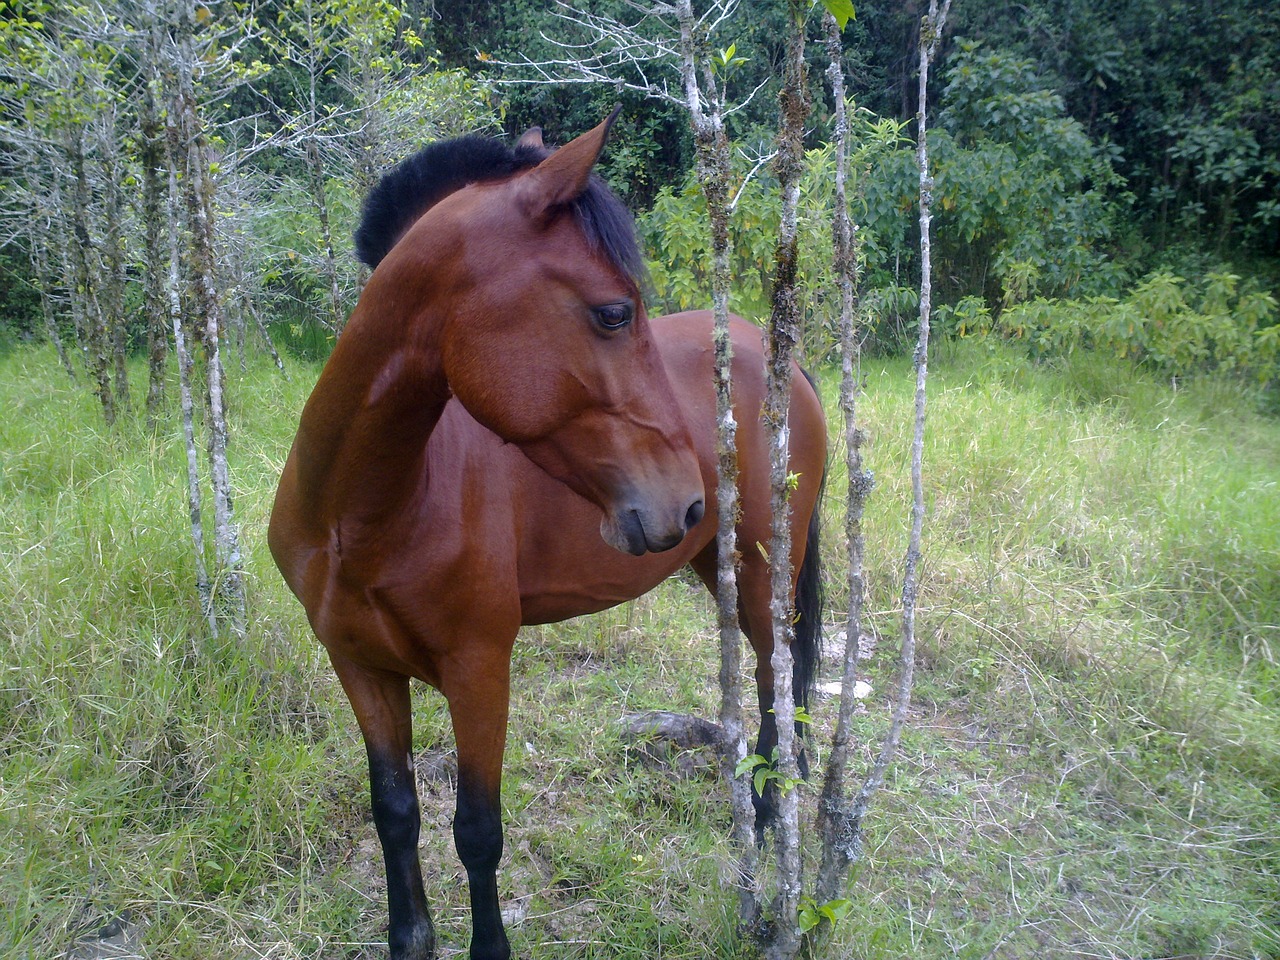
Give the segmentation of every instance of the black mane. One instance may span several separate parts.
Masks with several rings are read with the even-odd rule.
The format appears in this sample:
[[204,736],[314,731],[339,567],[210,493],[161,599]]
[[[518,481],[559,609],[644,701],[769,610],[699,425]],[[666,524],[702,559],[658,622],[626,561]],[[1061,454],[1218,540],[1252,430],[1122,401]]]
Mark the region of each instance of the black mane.
[[[401,162],[381,179],[364,201],[361,222],[354,235],[357,258],[375,268],[415,221],[444,197],[473,182],[506,178],[540,163],[550,152],[542,148],[528,145],[509,146],[494,139],[473,135],[432,144]],[[645,272],[630,213],[599,176],[592,175],[587,189],[572,205],[576,220],[591,244],[628,277],[640,284]]]

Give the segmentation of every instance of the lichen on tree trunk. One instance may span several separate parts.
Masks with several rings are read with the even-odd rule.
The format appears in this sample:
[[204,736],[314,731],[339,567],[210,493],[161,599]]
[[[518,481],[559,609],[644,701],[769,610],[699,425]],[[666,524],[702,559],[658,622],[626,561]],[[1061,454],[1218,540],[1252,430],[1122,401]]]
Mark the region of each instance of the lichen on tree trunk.
[[[228,459],[228,430],[220,340],[223,323],[223,309],[217,283],[213,195],[214,185],[209,167],[207,144],[197,106],[194,79],[196,64],[191,10],[184,3],[180,7],[172,44],[174,84],[170,90],[168,109],[171,119],[171,166],[180,159],[183,163],[181,188],[189,246],[187,259],[197,335],[204,345],[207,422],[207,445],[213,501],[213,529],[214,577],[210,584],[208,616],[214,628],[225,623],[236,637],[246,630],[246,611],[239,535],[234,516]],[[194,432],[188,428],[187,436],[190,479]],[[175,327],[175,337],[180,335],[180,319]],[[184,402],[184,425],[188,415]]]
[[[842,369],[840,404],[844,419],[846,470],[848,479],[845,532],[848,566],[849,611],[846,619],[839,708],[823,778],[817,813],[822,852],[815,888],[815,901],[823,904],[843,897],[851,863],[851,825],[846,814],[846,785],[852,733],[852,719],[857,701],[854,695],[859,669],[859,639],[862,633],[864,539],[861,524],[865,504],[874,482],[863,466],[861,452],[862,434],[857,421],[857,399],[861,390],[860,342],[855,322],[854,295],[857,268],[856,227],[849,216],[847,190],[848,175],[849,129],[839,24],[830,12],[824,16],[824,32],[829,62],[828,71],[834,111],[835,169],[835,198],[833,224],[833,261],[840,293],[840,349]],[[827,924],[815,931],[821,937],[829,931]]]
[[676,13],[680,33],[679,52],[681,79],[695,139],[697,177],[707,202],[712,252],[711,284],[713,317],[714,384],[717,401],[717,506],[718,510],[716,595],[721,657],[719,680],[721,691],[720,723],[724,732],[722,770],[730,788],[740,925],[745,931],[757,928],[761,911],[754,832],[754,813],[748,779],[735,771],[748,752],[742,706],[742,637],[738,616],[736,524],[739,516],[736,424],[732,404],[732,351],[729,328],[730,253],[730,147],[723,121],[724,97],[710,63],[707,40],[688,0],[677,0]]
[[772,921],[765,944],[765,956],[773,960],[791,960],[800,948],[799,908],[803,886],[798,790],[786,786],[799,780],[798,753],[795,732],[795,703],[791,646],[794,617],[792,586],[788,420],[794,351],[799,338],[800,314],[796,286],[798,263],[798,212],[800,181],[803,171],[803,134],[809,111],[804,54],[806,4],[793,0],[788,5],[789,29],[786,35],[777,155],[774,166],[782,196],[782,209],[776,253],[768,343],[768,381],[763,415],[769,446],[772,522],[769,556],[771,571],[771,606],[773,637],[774,712],[778,735],[776,770],[784,787],[779,790],[776,832],[776,893],[771,907]]

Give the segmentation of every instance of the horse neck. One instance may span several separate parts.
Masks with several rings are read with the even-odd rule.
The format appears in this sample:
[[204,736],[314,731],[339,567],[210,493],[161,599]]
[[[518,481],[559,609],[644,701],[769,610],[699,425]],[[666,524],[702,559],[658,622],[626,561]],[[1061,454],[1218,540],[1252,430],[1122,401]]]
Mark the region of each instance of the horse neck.
[[443,318],[422,282],[397,283],[397,276],[379,272],[373,277],[304,409],[297,447],[300,485],[318,515],[330,519],[356,516],[371,519],[403,508],[406,502],[422,490],[421,469],[427,443],[451,394],[441,365],[439,339]]

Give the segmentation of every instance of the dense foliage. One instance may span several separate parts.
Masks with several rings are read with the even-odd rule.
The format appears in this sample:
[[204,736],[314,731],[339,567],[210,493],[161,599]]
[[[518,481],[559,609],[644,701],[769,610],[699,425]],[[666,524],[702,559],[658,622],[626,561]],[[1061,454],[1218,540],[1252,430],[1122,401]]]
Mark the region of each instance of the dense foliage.
[[[1128,1],[1100,10],[1075,0],[1034,0],[1012,15],[1001,6],[959,6],[942,57],[930,151],[936,170],[934,251],[939,302],[948,313],[1017,311],[1013,320],[951,328],[1026,331],[1022,318],[1035,303],[1052,342],[1115,345],[1106,336],[1078,334],[1080,317],[1143,301],[1141,284],[1155,273],[1185,278],[1189,288],[1212,286],[1211,275],[1241,276],[1241,290],[1275,291],[1280,187],[1280,14],[1268,4]],[[705,305],[706,252],[687,121],[672,106],[604,85],[518,85],[495,62],[566,57],[562,42],[582,40],[568,9],[544,3],[426,5],[385,0],[270,0],[249,14],[227,2],[201,8],[201,109],[215,158],[229,308],[236,330],[248,315],[266,318],[276,338],[301,349],[320,348],[339,329],[361,281],[349,244],[361,197],[379,171],[424,141],[469,130],[544,126],[552,142],[591,125],[615,101],[625,105],[603,172],[640,215],[652,258],[656,307]],[[143,342],[144,210],[135,202],[143,138],[136,135],[145,68],[146,12],[164,4],[62,6],[32,1],[4,4],[0,32],[8,64],[0,81],[0,135],[9,147],[1,175],[3,335],[30,337],[48,329],[39,316],[52,310],[65,333],[83,320],[84,272],[117,272],[119,283],[94,278],[94,295],[117,304],[130,345]],[[911,145],[917,5],[867,2],[844,34],[856,108],[855,213],[859,228],[862,306],[875,343],[892,348],[913,324],[918,263]],[[749,316],[765,315],[777,211],[768,166],[754,162],[768,151],[785,5],[775,0],[746,0],[711,41],[737,50],[719,79],[742,105],[728,120],[738,146],[734,309]],[[828,224],[831,170],[824,107],[810,136],[801,224],[801,253],[809,354],[821,355],[832,345]],[[1272,312],[1232,312],[1235,326],[1266,331]],[[822,104],[822,54],[812,45],[810,79],[815,103]],[[591,5],[633,23],[639,15],[619,0]],[[66,208],[77,196],[76,154],[87,199],[79,219]],[[77,268],[66,237],[86,237],[90,256]],[[1047,319],[1046,303],[1070,305],[1058,320]],[[1117,330],[1129,322],[1118,313],[1099,323]],[[1266,369],[1261,353],[1233,363]],[[1146,348],[1125,350],[1154,362]]]
[[1159,247],[1187,240],[1211,246],[1221,256],[1245,249],[1274,258],[1280,233],[1280,33],[1280,7],[1248,0],[1132,0],[1111,4],[1088,3],[1083,0],[1054,0],[1020,5],[1018,16],[1010,16],[1004,5],[968,4],[958,10],[958,35],[985,39],[990,44],[1036,60],[1039,70],[1093,139],[1114,141],[1122,157],[1119,168],[1134,192],[1147,241]]
[[[1106,148],[1116,171],[1126,181],[1142,224],[1139,239],[1158,250],[1188,240],[1209,245],[1221,256],[1248,251],[1274,258],[1280,230],[1280,7],[1241,0],[1209,3],[1204,0],[1133,0],[1101,5],[1083,0],[1035,0],[1018,4],[957,4],[941,60],[944,66],[974,42],[1005,61],[1025,64],[1018,77],[998,70],[987,87],[1035,76],[1038,90],[1057,101],[1085,138]],[[845,55],[859,102],[877,114],[904,122],[915,116],[914,52],[922,4],[866,0],[845,33]],[[465,2],[437,8],[426,35],[448,65],[475,70],[481,59],[557,56],[552,39],[565,37],[569,30],[550,4],[525,1],[497,6]],[[738,18],[714,41],[746,55],[734,82],[744,92],[764,83],[766,88],[733,120],[733,134],[748,144],[773,123],[785,4],[777,0],[743,0]],[[619,95],[607,89],[508,88],[508,128],[572,119],[577,129]],[[675,178],[688,162],[687,134],[668,109],[628,101],[628,117],[649,114],[659,122],[633,120],[629,148],[652,159],[640,174],[648,185]],[[588,6],[632,21],[638,16],[623,0],[598,0]],[[822,103],[821,70],[810,71],[816,102]]]
[[1231,273],[1211,273],[1201,283],[1190,283],[1184,278],[1161,270],[1142,279],[1124,297],[1094,296],[1069,301],[1039,297],[1010,306],[994,320],[984,301],[970,296],[943,310],[944,326],[958,337],[981,335],[995,330],[1025,344],[1034,358],[1064,357],[1079,349],[1098,348],[1121,358],[1139,359],[1163,374],[1180,377],[1213,370],[1249,373],[1265,384],[1280,374],[1280,315],[1275,298]]
[[[976,296],[998,309],[1037,296],[1114,295],[1123,285],[1123,268],[1113,261],[1111,240],[1126,203],[1108,150],[1090,141],[1078,122],[1066,116],[1061,98],[1041,88],[1029,62],[984,51],[979,45],[966,45],[953,57],[942,105],[942,127],[930,134],[930,151],[935,160],[936,239],[934,253],[944,301]],[[918,186],[913,147],[902,124],[862,111],[854,116],[855,211],[864,277],[864,303],[881,339],[892,339],[915,312],[914,279],[918,258],[914,209]],[[643,221],[654,257],[653,272],[658,300],[665,309],[686,308],[702,301],[709,254],[700,196],[691,174],[678,189],[663,188]],[[811,352],[824,352],[834,342],[830,234],[833,172],[830,146],[825,146],[808,151],[803,195],[803,270]],[[777,191],[766,170],[751,170],[743,160],[738,171],[741,186],[734,223],[735,309],[749,316],[764,315],[778,213]]]

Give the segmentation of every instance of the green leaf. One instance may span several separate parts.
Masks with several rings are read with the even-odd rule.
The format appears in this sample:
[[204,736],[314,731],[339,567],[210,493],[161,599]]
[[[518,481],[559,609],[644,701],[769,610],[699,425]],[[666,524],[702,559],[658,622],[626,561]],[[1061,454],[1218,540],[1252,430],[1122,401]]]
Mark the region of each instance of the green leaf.
[[841,31],[843,31],[849,21],[856,18],[855,8],[852,0],[823,0],[824,7],[836,20]]
[[835,899],[823,904],[818,908],[819,912],[825,917],[834,925],[840,920],[847,916],[853,907],[853,903],[847,899]]
[[761,765],[756,770],[753,779],[753,783],[755,790],[758,795],[763,795],[766,786],[770,779],[777,775],[767,765]]

